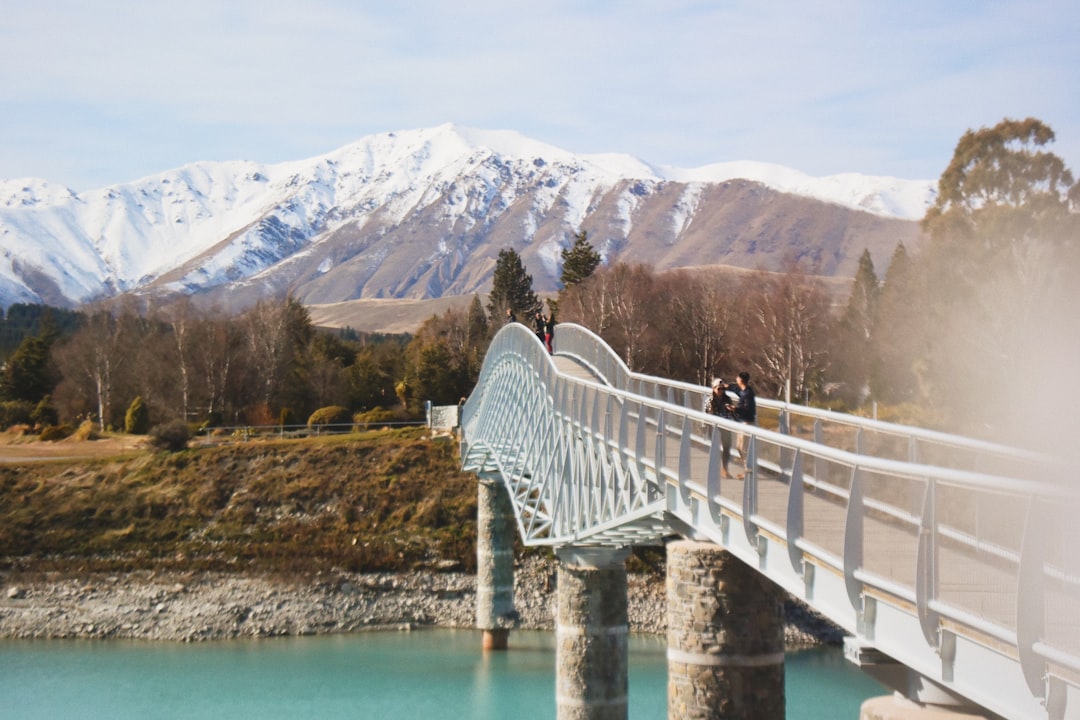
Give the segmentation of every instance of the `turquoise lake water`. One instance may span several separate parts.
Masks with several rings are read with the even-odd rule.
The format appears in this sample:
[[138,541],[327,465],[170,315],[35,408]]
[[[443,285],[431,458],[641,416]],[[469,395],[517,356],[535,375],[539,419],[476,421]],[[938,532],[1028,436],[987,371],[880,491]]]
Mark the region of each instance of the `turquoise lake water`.
[[[333,636],[226,641],[194,644],[120,641],[0,641],[0,717],[21,719],[104,718],[115,720],[190,718],[364,720],[416,718],[460,718],[464,720],[552,720],[555,716],[554,681],[554,635],[540,632],[512,632],[510,651],[484,654],[477,631],[425,630],[408,633],[383,632]],[[829,647],[788,654],[786,668],[787,720],[857,720],[861,701],[887,692],[844,659],[839,649]],[[663,637],[633,636],[630,641],[629,718],[666,718],[666,641]]]

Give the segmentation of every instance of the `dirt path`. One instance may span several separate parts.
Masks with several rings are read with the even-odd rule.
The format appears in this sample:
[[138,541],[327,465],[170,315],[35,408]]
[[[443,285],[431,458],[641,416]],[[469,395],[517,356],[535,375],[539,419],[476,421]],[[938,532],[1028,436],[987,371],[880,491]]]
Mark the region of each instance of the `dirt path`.
[[82,440],[72,437],[60,441],[44,442],[32,437],[12,435],[8,433],[0,433],[0,463],[42,462],[107,457],[128,454],[145,449],[146,438],[120,435],[104,437],[96,440]]

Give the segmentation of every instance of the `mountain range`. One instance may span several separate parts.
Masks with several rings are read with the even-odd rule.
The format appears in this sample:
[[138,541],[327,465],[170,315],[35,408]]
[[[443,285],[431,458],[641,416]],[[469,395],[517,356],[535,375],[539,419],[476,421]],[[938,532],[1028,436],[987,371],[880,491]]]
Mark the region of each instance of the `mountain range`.
[[693,169],[654,166],[626,154],[577,155],[509,131],[485,131],[450,125],[372,135],[316,158],[276,164],[241,161],[195,163],[131,182],[80,193],[41,179],[0,180],[0,306],[33,301],[68,307],[123,294],[162,295],[187,294],[228,309],[240,309],[262,298],[290,294],[310,306],[363,299],[425,300],[487,291],[499,250],[510,246],[520,254],[538,293],[557,290],[562,251],[582,229],[606,262],[645,263],[659,270],[717,265],[778,270],[799,261],[805,269],[827,277],[852,277],[863,249],[869,250],[877,268],[884,268],[897,244],[918,245],[918,222],[934,199],[935,181],[847,174],[815,178],[782,166],[751,162],[720,163]]

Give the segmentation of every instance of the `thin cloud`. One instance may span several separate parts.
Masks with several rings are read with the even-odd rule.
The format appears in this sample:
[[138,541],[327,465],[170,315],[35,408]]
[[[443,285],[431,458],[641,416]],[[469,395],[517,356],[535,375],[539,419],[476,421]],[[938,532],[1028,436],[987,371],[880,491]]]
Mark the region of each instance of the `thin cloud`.
[[740,159],[776,162],[815,175],[846,172],[933,179],[943,170],[959,137],[968,128],[994,124],[1004,117],[1037,116],[1058,131],[1056,150],[1076,170],[1080,155],[1080,102],[1071,91],[1080,79],[1080,10],[1064,0],[896,4],[705,2],[458,2],[375,3],[338,0],[160,4],[119,0],[96,2],[8,2],[0,32],[0,177],[39,176],[84,190],[199,160],[245,159],[272,163],[324,153],[367,134],[454,122],[484,128],[509,128],[579,153],[618,152],[636,155],[653,164],[689,167]]

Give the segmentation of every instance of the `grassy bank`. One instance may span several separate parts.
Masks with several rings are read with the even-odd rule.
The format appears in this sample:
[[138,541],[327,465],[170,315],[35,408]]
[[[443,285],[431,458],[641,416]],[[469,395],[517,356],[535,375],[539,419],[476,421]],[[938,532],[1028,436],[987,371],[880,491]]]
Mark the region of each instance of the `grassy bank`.
[[471,572],[475,566],[476,478],[460,472],[454,442],[427,440],[420,429],[376,431],[298,440],[268,440],[194,449],[173,454],[146,452],[118,458],[0,465],[0,569],[43,571],[217,570],[297,573],[336,568],[353,571],[399,570],[450,564]]

